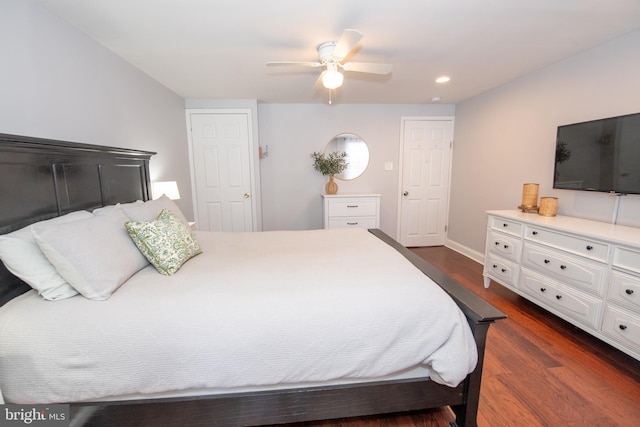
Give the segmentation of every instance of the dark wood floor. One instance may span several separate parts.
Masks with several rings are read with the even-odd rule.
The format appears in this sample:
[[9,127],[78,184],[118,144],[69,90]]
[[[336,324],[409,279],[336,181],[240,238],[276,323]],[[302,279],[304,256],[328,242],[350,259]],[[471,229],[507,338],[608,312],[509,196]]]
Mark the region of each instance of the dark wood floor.
[[[489,332],[481,393],[478,421],[480,427],[514,426],[543,427],[568,426],[631,426],[640,424],[640,362],[585,333],[496,283],[492,283],[488,290],[483,287],[482,266],[462,255],[445,247],[413,248],[420,256],[451,275],[457,280],[508,315],[508,319],[502,320],[492,325]],[[307,427],[448,426],[452,416],[447,409],[403,415],[361,418],[298,424]]]

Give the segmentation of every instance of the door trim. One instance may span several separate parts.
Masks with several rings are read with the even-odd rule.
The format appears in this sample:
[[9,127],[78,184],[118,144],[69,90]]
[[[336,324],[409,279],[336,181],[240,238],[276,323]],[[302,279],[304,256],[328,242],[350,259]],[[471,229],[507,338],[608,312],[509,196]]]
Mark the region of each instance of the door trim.
[[192,130],[191,114],[247,114],[248,124],[249,151],[250,185],[253,202],[252,205],[252,221],[254,225],[254,231],[262,231],[261,198],[260,185],[259,162],[258,160],[259,144],[257,136],[257,118],[255,117],[251,108],[224,109],[220,108],[206,109],[200,108],[185,109],[186,117],[186,128],[187,132],[189,164],[194,216],[197,225],[199,220],[198,215],[198,195],[196,190],[195,171],[194,167]]
[[[404,145],[405,121],[451,121],[451,140],[454,141],[455,121],[455,116],[402,116],[401,119],[399,152],[398,173],[397,206],[397,221],[396,234],[399,242],[404,245],[401,241],[402,237],[401,233],[402,211],[402,200],[404,165]],[[444,237],[445,243],[448,239],[448,219],[450,203],[451,187],[451,180],[453,157],[453,145],[449,161],[448,191],[446,197],[446,212],[445,214],[447,226]]]

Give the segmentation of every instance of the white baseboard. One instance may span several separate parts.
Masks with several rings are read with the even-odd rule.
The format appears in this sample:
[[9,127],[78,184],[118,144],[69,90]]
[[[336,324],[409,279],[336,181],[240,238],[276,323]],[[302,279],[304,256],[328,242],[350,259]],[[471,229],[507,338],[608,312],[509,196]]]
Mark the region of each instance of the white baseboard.
[[445,246],[451,249],[464,255],[480,264],[484,264],[484,254],[474,250],[457,242],[447,239],[445,243]]

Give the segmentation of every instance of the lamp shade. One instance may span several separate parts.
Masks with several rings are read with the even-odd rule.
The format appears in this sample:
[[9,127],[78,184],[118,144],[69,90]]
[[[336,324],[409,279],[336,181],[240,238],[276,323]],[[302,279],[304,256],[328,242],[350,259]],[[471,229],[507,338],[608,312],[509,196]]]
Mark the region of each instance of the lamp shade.
[[163,194],[172,200],[176,200],[180,199],[180,195],[176,181],[166,181],[162,182],[152,182],[152,194],[154,199],[160,198]]

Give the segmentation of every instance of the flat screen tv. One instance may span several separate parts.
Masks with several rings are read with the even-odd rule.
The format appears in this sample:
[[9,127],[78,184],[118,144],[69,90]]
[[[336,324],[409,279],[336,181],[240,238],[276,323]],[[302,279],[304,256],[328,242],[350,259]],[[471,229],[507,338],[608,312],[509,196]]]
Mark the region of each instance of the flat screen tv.
[[640,194],[640,113],[558,126],[556,143],[555,168],[553,188],[628,194]]

